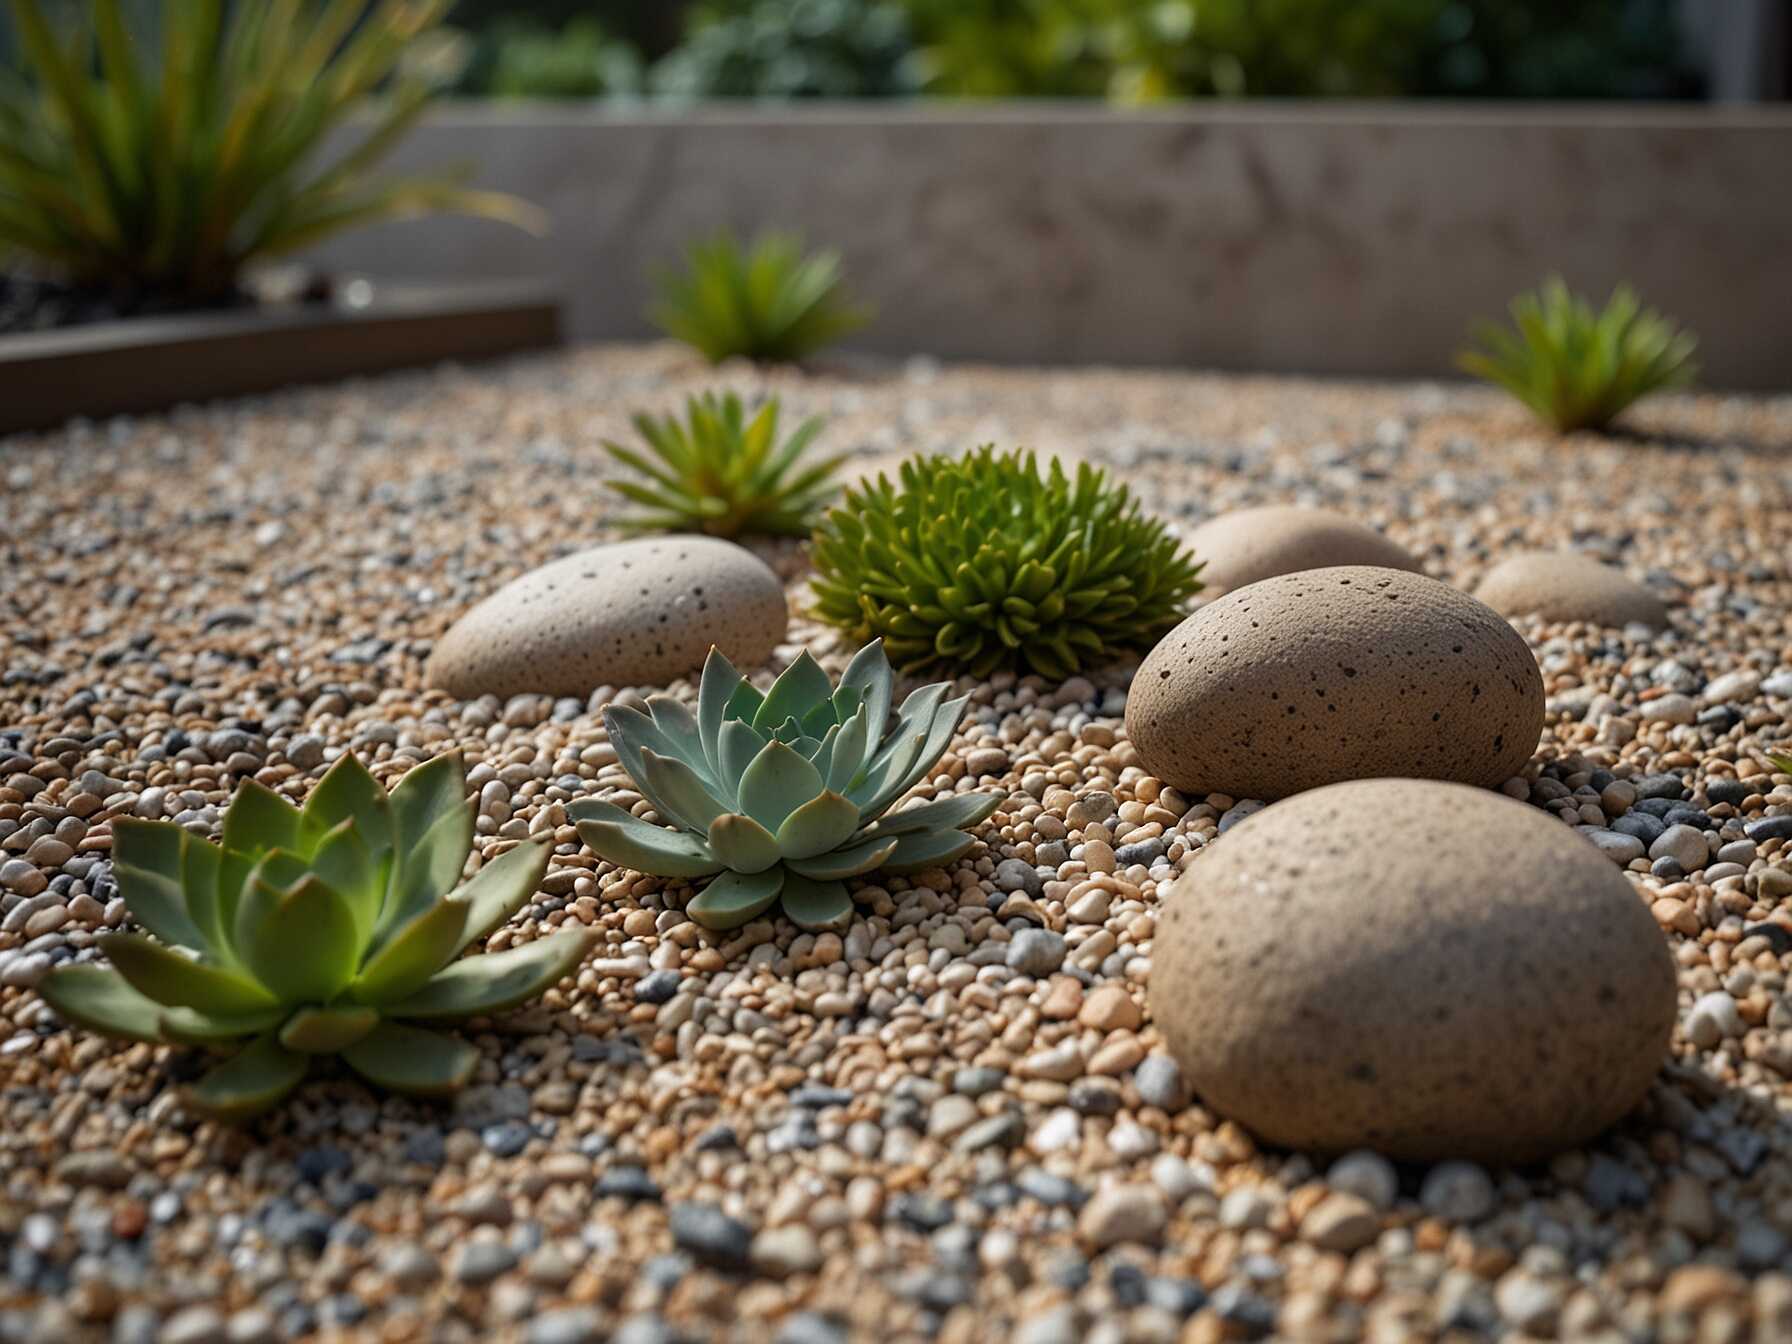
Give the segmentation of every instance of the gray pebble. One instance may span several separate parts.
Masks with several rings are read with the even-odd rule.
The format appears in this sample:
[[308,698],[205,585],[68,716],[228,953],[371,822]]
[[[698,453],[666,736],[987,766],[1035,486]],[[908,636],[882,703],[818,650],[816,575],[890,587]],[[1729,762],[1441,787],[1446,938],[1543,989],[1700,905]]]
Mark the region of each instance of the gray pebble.
[[747,1225],[723,1212],[719,1207],[709,1203],[688,1202],[674,1205],[669,1209],[669,1222],[675,1244],[701,1263],[730,1272],[743,1272],[750,1268],[752,1232]]
[[1744,831],[1746,838],[1758,844],[1770,840],[1783,840],[1792,839],[1792,812],[1784,815],[1765,817],[1745,824]]
[[1153,1052],[1140,1062],[1135,1071],[1134,1083],[1146,1104],[1171,1112],[1180,1110],[1188,1104],[1189,1092],[1178,1063],[1171,1055]]
[[1496,1190],[1486,1171],[1476,1163],[1449,1161],[1434,1166],[1426,1175],[1420,1189],[1420,1203],[1427,1213],[1456,1222],[1472,1222],[1484,1217],[1493,1210]]
[[1009,944],[1005,962],[1009,969],[1037,978],[1043,978],[1059,969],[1066,955],[1067,943],[1062,935],[1043,929],[1027,928],[1017,933]]
[[1022,892],[1028,896],[1036,899],[1043,894],[1044,880],[1033,866],[1015,857],[1000,861],[996,868],[994,878],[997,887],[1005,892]]
[[480,1239],[464,1243],[451,1268],[452,1277],[458,1282],[475,1286],[487,1284],[515,1266],[517,1262],[516,1254],[503,1242],[487,1239]]
[[529,1323],[525,1336],[526,1344],[598,1344],[604,1337],[602,1315],[594,1307],[574,1306],[549,1311],[537,1316]]
[[1649,857],[1653,860],[1671,858],[1686,872],[1696,871],[1704,867],[1708,857],[1708,849],[1704,833],[1694,827],[1682,823],[1668,827],[1650,846]]

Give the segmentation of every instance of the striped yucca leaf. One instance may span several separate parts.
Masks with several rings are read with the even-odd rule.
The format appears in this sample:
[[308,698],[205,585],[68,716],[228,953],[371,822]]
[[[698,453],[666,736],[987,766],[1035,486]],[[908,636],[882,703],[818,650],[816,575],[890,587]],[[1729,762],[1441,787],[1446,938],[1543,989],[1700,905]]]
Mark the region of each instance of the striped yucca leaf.
[[[176,303],[213,301],[233,294],[246,264],[298,250],[348,227],[435,211],[462,212],[539,228],[541,213],[511,196],[468,188],[453,176],[381,178],[371,172],[421,116],[434,89],[406,66],[407,50],[438,26],[450,0],[168,0],[148,7],[157,22],[133,23],[120,0],[89,0],[72,29],[53,24],[43,0],[9,0],[26,74],[0,81],[0,249],[76,286]],[[332,157],[325,142],[352,133]]]

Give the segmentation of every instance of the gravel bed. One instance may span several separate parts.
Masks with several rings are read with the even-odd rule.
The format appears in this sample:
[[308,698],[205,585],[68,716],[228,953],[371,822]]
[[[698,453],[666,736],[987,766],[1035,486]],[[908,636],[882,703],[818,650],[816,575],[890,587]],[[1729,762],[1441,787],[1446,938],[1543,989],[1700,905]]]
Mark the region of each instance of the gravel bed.
[[[1496,394],[1460,387],[850,363],[806,374],[703,369],[669,346],[593,347],[471,370],[444,369],[0,441],[0,1339],[209,1344],[294,1338],[650,1344],[679,1340],[1100,1342],[1558,1337],[1707,1342],[1792,1336],[1792,778],[1771,773],[1758,749],[1792,737],[1792,399],[1675,395],[1641,408],[1625,438],[1545,438]],[[421,686],[431,644],[471,602],[524,570],[612,536],[599,441],[715,382],[780,391],[788,414],[830,417],[822,443],[883,465],[908,452],[996,441],[1108,463],[1179,527],[1249,502],[1322,504],[1381,526],[1439,578],[1465,587],[1513,549],[1573,545],[1627,568],[1672,604],[1670,632],[1524,623],[1551,696],[1544,743],[1512,794],[1590,827],[1661,923],[1681,972],[1674,1057],[1642,1109],[1596,1145],[1517,1172],[1269,1152],[1192,1100],[1143,1009],[1158,899],[1194,852],[1259,805],[1252,799],[1181,797],[1138,767],[1122,726],[1128,667],[1054,686],[999,677],[984,685],[937,773],[1008,791],[982,847],[952,869],[867,889],[844,937],[767,921],[713,936],[682,916],[689,886],[600,868],[567,821],[569,801],[625,782],[596,711],[643,688],[459,703]],[[126,917],[107,866],[111,817],[157,815],[209,833],[237,779],[250,774],[296,798],[348,747],[386,780],[451,745],[468,752],[483,853],[551,832],[557,857],[539,897],[491,948],[577,921],[602,937],[574,984],[470,1033],[485,1056],[474,1085],[450,1108],[382,1098],[345,1074],[316,1077],[283,1109],[241,1132],[184,1117],[171,1087],[195,1073],[194,1055],[64,1031],[29,987]],[[829,632],[798,618],[779,661],[807,645],[838,675],[844,652]],[[801,597],[801,548],[761,548]]]

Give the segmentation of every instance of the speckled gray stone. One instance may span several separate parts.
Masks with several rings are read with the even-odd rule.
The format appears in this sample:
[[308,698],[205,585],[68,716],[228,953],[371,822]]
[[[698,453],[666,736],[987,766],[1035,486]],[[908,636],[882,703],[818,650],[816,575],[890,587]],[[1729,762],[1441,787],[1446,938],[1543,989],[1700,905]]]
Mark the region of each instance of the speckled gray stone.
[[771,568],[747,549],[715,538],[679,535],[598,546],[524,574],[473,607],[439,639],[426,666],[427,683],[461,698],[527,693],[583,697],[600,685],[657,685],[698,670],[713,643],[744,671],[762,663],[787,633],[788,613],[782,585]]
[[1675,1014],[1676,976],[1662,933],[1626,879],[1592,847],[1547,814],[1491,792],[1429,781],[1371,779],[1315,790],[1268,808],[1203,850],[1166,899],[1158,926],[1150,987],[1151,1014],[1202,1102],[1277,1144],[1325,1152],[1364,1147],[1398,1159],[1526,1162],[1588,1140],[1627,1112],[1647,1090],[1666,1054]]
[[1274,799],[1347,779],[1386,776],[1435,778],[1493,787],[1521,771],[1538,743],[1546,705],[1541,673],[1527,643],[1499,615],[1463,593],[1422,575],[1382,568],[1342,567],[1301,572],[1249,585],[1203,608],[1173,630],[1145,659],[1133,681],[1126,711],[1127,727],[1144,768],[1194,798],[1215,791],[1252,799]]

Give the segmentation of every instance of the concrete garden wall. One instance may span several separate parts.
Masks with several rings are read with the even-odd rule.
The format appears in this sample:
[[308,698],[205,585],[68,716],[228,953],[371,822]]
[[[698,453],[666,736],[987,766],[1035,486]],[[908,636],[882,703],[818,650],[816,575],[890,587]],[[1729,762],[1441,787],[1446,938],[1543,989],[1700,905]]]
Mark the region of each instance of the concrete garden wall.
[[539,240],[480,221],[439,220],[384,227],[337,241],[318,254],[330,263],[392,276],[549,277],[562,290],[573,337],[626,338],[647,334],[648,275],[691,237],[719,227],[789,226],[845,252],[853,284],[880,312],[858,346],[890,353],[1020,362],[1156,364],[1355,375],[1445,374],[1468,326],[1553,268],[1601,296],[1621,277],[1701,333],[1706,382],[1722,387],[1792,388],[1792,110],[1661,106],[1522,107],[1279,103],[1130,111],[1048,104],[713,107],[684,113],[464,105],[445,109],[400,150],[405,167],[473,160],[482,183],[518,192],[552,211],[554,234]]

